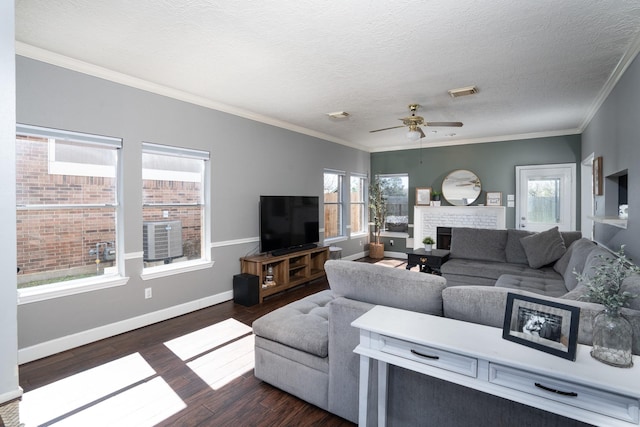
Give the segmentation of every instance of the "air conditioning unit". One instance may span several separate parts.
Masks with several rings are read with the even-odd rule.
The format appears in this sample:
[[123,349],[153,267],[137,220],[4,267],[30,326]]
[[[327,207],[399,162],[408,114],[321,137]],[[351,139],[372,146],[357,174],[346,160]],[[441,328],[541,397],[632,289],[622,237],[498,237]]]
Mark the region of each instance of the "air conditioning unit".
[[150,221],[148,222],[143,222],[143,257],[144,261],[170,260],[183,256],[182,237],[182,230],[181,221]]

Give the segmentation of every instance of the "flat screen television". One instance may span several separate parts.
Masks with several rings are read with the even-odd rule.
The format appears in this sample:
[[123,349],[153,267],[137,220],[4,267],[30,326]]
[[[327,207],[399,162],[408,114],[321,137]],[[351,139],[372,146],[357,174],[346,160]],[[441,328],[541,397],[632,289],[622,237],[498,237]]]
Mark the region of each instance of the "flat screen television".
[[319,198],[315,196],[260,196],[260,252],[280,252],[284,253],[295,250],[314,247],[319,240]]

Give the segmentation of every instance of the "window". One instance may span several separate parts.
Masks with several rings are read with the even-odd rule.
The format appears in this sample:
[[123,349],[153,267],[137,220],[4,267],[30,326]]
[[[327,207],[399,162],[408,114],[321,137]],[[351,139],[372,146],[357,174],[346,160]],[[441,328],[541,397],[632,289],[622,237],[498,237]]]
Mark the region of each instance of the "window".
[[119,276],[116,227],[118,215],[118,169],[119,153],[123,142],[119,139],[23,125],[18,125],[16,135],[16,152],[17,262],[19,271],[17,283],[22,302],[23,293],[28,297],[49,292],[59,292],[64,287],[77,289],[96,282],[95,276]]
[[143,260],[145,269],[196,260],[208,260],[209,256],[206,250],[206,230],[207,206],[205,196],[208,192],[209,158],[208,152],[147,143],[143,143],[142,163],[143,193]]
[[325,170],[324,175],[324,238],[329,239],[344,236],[343,211],[343,188],[344,172],[333,171]]
[[409,213],[408,200],[408,191],[409,185],[408,174],[390,174],[388,175],[378,175],[382,189],[383,194],[387,201],[387,215],[385,223],[385,230],[393,232],[408,232],[408,217]]
[[350,178],[350,218],[351,234],[367,233],[367,207],[366,203],[367,197],[367,179],[365,175],[352,174]]

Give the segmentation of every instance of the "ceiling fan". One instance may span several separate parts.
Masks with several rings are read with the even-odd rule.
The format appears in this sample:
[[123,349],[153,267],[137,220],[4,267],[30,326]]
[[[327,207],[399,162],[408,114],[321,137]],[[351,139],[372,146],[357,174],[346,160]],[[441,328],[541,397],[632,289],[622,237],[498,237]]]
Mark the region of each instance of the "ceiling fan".
[[425,122],[423,117],[420,116],[416,116],[416,112],[420,105],[418,104],[409,104],[409,108],[411,115],[407,117],[399,119],[403,122],[403,125],[396,126],[369,131],[371,133],[394,129],[408,126],[409,130],[407,134],[408,139],[415,141],[425,137],[425,134],[420,126],[439,127],[462,127],[464,123],[458,122]]

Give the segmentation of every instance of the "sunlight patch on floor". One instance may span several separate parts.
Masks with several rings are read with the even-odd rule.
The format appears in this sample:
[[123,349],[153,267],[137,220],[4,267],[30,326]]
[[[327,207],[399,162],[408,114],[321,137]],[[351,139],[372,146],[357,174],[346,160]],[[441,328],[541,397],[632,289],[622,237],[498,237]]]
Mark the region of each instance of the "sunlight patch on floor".
[[216,390],[254,368],[254,334],[233,342],[192,361],[187,364],[197,375],[211,387]]
[[48,422],[123,389],[152,376],[156,373],[140,354],[135,353],[55,382],[24,394],[20,404],[21,420],[28,426],[35,426]]
[[185,361],[198,355],[205,353],[210,350],[242,336],[252,332],[252,328],[234,319],[228,319],[210,326],[169,341],[164,344],[182,360]]
[[51,425],[57,427],[111,427],[115,426],[122,427],[151,427],[168,418],[187,406],[161,377],[156,378],[125,391],[62,420]]

